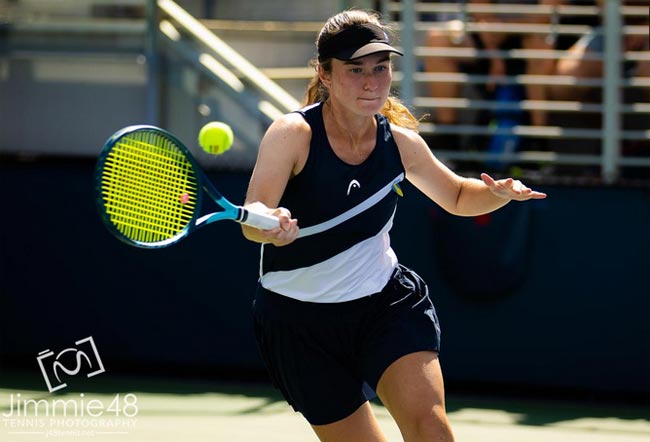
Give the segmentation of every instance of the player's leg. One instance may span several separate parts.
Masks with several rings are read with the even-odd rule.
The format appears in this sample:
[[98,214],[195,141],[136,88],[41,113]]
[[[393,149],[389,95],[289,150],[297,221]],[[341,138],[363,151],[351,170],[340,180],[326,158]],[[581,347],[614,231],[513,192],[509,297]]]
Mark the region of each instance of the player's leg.
[[406,442],[433,441],[451,442],[453,437],[445,411],[443,378],[438,360],[438,352],[440,348],[440,328],[438,318],[426,284],[421,277],[411,270],[400,265],[382,293],[376,297],[376,305],[370,312],[377,326],[368,325],[366,341],[368,345],[363,350],[362,356],[364,376],[368,383],[375,391],[395,420]]
[[424,351],[410,354],[402,357],[389,366],[380,378],[377,390],[378,395],[395,420],[406,442],[434,441],[445,442],[453,442],[454,438],[446,413],[444,394],[444,383],[437,353],[430,351]]
[[380,429],[368,402],[366,402],[353,413],[347,417],[331,424],[323,425],[313,425],[311,426],[321,442],[383,442],[387,440]]

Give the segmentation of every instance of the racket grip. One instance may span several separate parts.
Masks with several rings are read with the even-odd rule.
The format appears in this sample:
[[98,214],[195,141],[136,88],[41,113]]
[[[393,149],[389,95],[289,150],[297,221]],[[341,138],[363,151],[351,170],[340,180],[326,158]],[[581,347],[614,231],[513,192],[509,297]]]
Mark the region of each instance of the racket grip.
[[260,229],[265,230],[272,229],[279,226],[279,220],[276,216],[258,213],[242,208],[243,214],[242,218],[241,223],[247,225]]

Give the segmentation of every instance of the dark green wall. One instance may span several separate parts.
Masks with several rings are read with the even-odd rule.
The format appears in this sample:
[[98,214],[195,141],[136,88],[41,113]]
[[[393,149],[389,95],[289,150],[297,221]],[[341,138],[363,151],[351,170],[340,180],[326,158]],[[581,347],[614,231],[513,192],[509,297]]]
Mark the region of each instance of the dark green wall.
[[[401,261],[427,279],[443,328],[442,364],[450,386],[488,385],[640,396],[649,394],[650,352],[650,202],[648,189],[546,187],[548,200],[510,205],[488,217],[460,218],[445,214],[407,184],[393,231],[393,245]],[[156,251],[130,248],[111,237],[101,223],[93,204],[92,162],[20,162],[0,160],[1,223],[0,228],[0,370],[16,368],[39,375],[36,355],[44,349],[64,350],[78,340],[92,334],[108,371],[180,371],[209,374],[232,368],[242,372],[260,372],[261,366],[251,331],[250,306],[257,279],[258,247],[244,240],[236,223],[223,223],[200,230],[174,247]],[[211,175],[216,185],[234,201],[242,201],[249,176],[236,174]]]

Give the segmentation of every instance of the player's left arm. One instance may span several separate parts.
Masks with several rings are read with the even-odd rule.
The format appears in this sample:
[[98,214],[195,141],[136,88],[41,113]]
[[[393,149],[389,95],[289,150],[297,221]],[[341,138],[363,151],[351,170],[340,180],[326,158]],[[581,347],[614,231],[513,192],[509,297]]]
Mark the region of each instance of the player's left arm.
[[393,126],[393,130],[407,178],[413,185],[448,212],[460,216],[475,216],[491,212],[505,205],[512,200],[523,201],[531,199],[540,199],[545,198],[546,194],[532,190],[519,181],[511,178],[495,180],[486,173],[481,175],[481,180],[477,179],[461,177],[455,173],[435,157],[421,136],[410,130]]

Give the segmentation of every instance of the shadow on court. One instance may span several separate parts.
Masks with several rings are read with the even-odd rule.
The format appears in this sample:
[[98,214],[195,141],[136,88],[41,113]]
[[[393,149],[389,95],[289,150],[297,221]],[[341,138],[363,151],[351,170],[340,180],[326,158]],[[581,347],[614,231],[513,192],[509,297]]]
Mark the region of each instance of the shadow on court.
[[[159,410],[176,416],[185,414],[194,416],[201,415],[209,416],[214,414],[239,416],[285,412],[288,407],[280,394],[264,379],[241,381],[208,378],[202,380],[192,376],[142,376],[106,374],[89,379],[79,380],[58,392],[48,393],[42,378],[34,373],[0,371],[0,390],[7,392],[21,392],[35,400],[74,396],[82,393],[89,396],[122,394],[130,393],[151,399],[162,398],[169,403]],[[500,413],[494,417],[496,423],[503,423],[505,418],[509,424],[541,427],[565,422],[578,421],[617,420],[621,426],[627,421],[650,431],[650,404],[646,401],[628,402],[620,398],[616,400],[555,398],[527,397],[523,393],[518,395],[482,391],[476,394],[447,395],[447,410],[449,415],[461,421],[484,420],[486,411],[490,422],[489,410]],[[237,404],[230,409],[226,406],[219,406],[217,411],[212,406],[174,406],[175,402],[187,403],[201,398],[224,402],[232,401]],[[8,401],[0,400],[0,415],[10,411]],[[380,402],[375,398],[372,404],[383,410]],[[156,410],[149,410],[148,414],[156,414]]]
[[460,396],[453,396],[448,398],[447,409],[450,414],[468,409],[485,410],[500,410],[511,416],[517,425],[544,426],[561,422],[574,421],[582,419],[605,419],[614,418],[619,420],[644,421],[650,425],[650,408],[641,404],[626,404],[618,401],[612,402],[560,399],[518,398],[506,398],[492,395],[483,398]]

